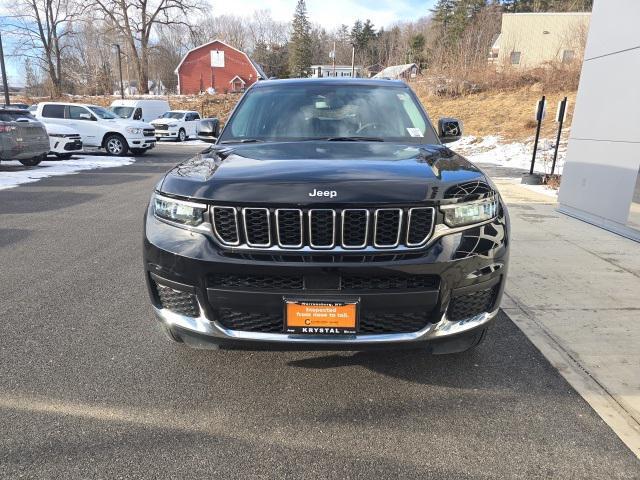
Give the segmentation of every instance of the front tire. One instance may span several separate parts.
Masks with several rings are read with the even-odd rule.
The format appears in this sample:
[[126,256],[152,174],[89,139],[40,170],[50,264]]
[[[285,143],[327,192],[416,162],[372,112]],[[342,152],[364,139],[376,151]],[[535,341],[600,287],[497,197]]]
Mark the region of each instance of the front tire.
[[180,142],[184,142],[187,138],[186,133],[184,129],[180,129],[178,133],[177,141]]
[[114,156],[125,156],[129,148],[125,138],[118,134],[110,134],[105,138],[104,143],[104,147],[108,154]]
[[45,156],[41,156],[35,157],[28,159],[19,160],[20,163],[25,166],[31,167],[39,165],[45,157],[46,153]]

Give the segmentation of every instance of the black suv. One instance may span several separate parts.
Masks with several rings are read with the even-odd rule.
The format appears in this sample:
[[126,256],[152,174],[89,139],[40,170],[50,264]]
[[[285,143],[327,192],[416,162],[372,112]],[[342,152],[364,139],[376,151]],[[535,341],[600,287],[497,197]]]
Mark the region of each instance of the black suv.
[[152,305],[169,338],[195,346],[220,346],[357,350],[379,346],[419,346],[438,354],[464,351],[480,343],[498,310],[507,272],[509,223],[506,209],[490,179],[474,165],[441,144],[461,137],[461,123],[454,119],[440,119],[437,133],[412,90],[401,81],[346,79],[301,79],[258,82],[243,95],[214,146],[169,171],[156,187],[144,219],[144,268]]

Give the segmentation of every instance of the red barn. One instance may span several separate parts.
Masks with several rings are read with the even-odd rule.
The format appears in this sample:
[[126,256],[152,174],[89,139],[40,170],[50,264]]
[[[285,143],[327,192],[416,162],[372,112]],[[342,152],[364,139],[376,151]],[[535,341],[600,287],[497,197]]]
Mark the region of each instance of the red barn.
[[175,71],[178,76],[178,90],[180,94],[197,94],[212,88],[218,93],[235,92],[243,91],[258,80],[267,78],[261,67],[250,59],[247,54],[219,40],[215,40],[190,50],[182,59]]

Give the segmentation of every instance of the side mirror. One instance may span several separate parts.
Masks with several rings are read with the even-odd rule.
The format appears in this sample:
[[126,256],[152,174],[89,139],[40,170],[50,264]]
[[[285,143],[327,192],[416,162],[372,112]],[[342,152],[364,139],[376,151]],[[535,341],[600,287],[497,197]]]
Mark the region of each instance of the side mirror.
[[214,133],[214,137],[219,137],[220,129],[220,123],[218,119],[216,118],[212,120],[212,124],[214,128],[213,127]]
[[88,113],[80,113],[79,116],[80,119],[87,120],[92,120],[92,116]]
[[442,143],[447,143],[454,142],[458,140],[462,137],[463,133],[463,126],[462,121],[455,118],[449,118],[445,117],[438,120],[438,135]]

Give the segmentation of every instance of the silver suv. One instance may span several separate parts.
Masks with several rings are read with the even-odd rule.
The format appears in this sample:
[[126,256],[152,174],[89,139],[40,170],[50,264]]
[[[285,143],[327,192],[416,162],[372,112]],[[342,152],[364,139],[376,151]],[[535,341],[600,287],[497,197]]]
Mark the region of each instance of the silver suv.
[[17,160],[26,166],[35,166],[45,159],[50,147],[47,133],[43,125],[39,122],[27,111],[23,109],[6,107],[8,108],[0,108],[0,160]]

